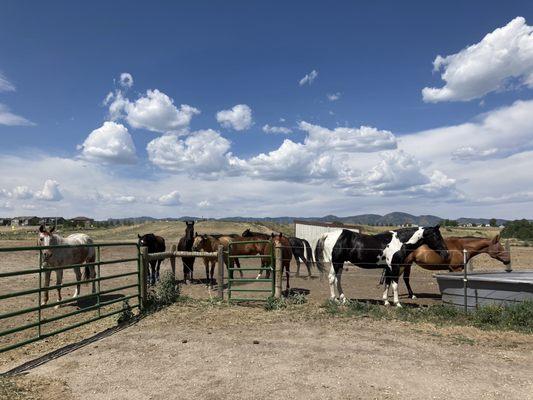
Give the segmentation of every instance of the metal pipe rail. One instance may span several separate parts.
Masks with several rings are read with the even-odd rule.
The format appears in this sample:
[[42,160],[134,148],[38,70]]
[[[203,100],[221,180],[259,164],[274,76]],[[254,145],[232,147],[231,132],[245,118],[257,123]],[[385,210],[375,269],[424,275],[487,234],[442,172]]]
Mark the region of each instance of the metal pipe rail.
[[208,257],[212,258],[217,257],[218,253],[216,252],[197,252],[191,251],[193,252],[183,251],[167,251],[169,252],[148,253],[146,257],[148,261],[158,260],[162,260],[167,258],[176,257]]
[[[37,251],[39,255],[39,268],[33,268],[0,273],[0,283],[2,278],[25,276],[33,274],[37,275],[39,283],[38,288],[29,289],[16,291],[0,295],[0,301],[27,295],[37,295],[37,305],[16,310],[10,310],[4,313],[0,313],[0,321],[30,313],[37,312],[36,321],[16,326],[0,331],[0,338],[32,328],[37,328],[37,334],[33,336],[0,348],[0,353],[61,333],[100,319],[120,313],[123,309],[118,309],[103,313],[101,308],[136,298],[138,304],[131,305],[130,308],[140,308],[141,304],[140,289],[140,281],[143,274],[139,248],[138,244],[134,242],[112,242],[110,243],[95,243],[83,245],[73,245],[8,247],[0,248],[0,253],[28,251]],[[85,267],[86,266],[95,266],[96,277],[79,283],[90,283],[95,284],[97,292],[42,305],[42,292],[78,285],[78,282],[70,282],[44,287],[43,283],[43,273],[50,273],[54,271]],[[97,258],[95,262],[84,264],[75,264],[58,267],[47,267],[43,265],[42,252],[46,250],[60,248],[76,248],[78,247],[92,247],[96,249]],[[95,304],[59,315],[43,316],[42,311],[56,306],[92,298],[96,299]],[[123,258],[103,261],[101,257],[101,248],[114,247],[126,247],[133,247],[136,253],[136,257]],[[42,327],[46,324],[88,312],[97,310],[97,316],[81,321],[77,321],[50,332],[42,332]],[[101,267],[121,263],[130,263],[136,262],[135,269],[105,276],[100,275]],[[100,290],[100,282],[109,281],[127,277],[135,277],[135,281],[131,283],[122,282],[117,286],[104,290]],[[136,289],[134,294],[123,294],[115,299],[101,301],[101,296],[122,291],[127,289]]]

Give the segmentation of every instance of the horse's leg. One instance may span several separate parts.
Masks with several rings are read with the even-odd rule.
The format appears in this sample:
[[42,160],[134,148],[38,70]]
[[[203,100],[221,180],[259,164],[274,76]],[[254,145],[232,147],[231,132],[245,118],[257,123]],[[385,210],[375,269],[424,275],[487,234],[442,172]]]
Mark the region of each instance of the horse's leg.
[[150,273],[149,280],[151,285],[155,285],[156,283],[156,266],[157,260],[152,260],[154,261],[150,261]]
[[162,262],[162,260],[157,260],[156,273],[156,281],[160,281],[160,266]]
[[398,285],[400,268],[398,265],[393,265],[391,281],[392,281],[393,295],[393,301],[395,306],[398,307],[402,307],[399,301],[398,289]]
[[329,273],[329,277],[330,295],[330,300],[334,301],[336,300],[336,296],[335,289],[337,281],[336,272],[338,268],[338,263],[333,263],[332,261]]
[[206,285],[209,286],[209,260],[205,257],[204,256],[203,260],[206,273]]
[[213,260],[214,261],[211,261],[210,279],[210,286],[213,287],[214,283],[214,276],[215,268],[217,263],[218,262]]
[[41,304],[42,305],[46,305],[49,299],[49,292],[48,288],[50,285],[50,280],[51,270],[47,269],[46,269],[44,273],[44,287],[45,289],[43,294],[43,298]]
[[308,278],[311,278],[312,274],[311,273],[311,264],[309,260],[305,257],[304,258],[304,262],[306,266],[308,273]]
[[243,278],[243,273],[241,269],[240,262],[238,258],[236,258],[235,260],[234,258],[234,263],[237,268],[239,268],[240,277]]
[[300,258],[299,256],[295,254],[294,256],[296,263],[297,270],[296,271],[296,276],[299,277],[300,275]]
[[342,305],[346,303],[346,298],[343,292],[341,285],[341,280],[343,269],[343,265],[341,264],[336,273],[336,278],[337,290],[339,294],[339,299]]
[[287,263],[285,267],[286,281],[287,279],[286,286],[287,296],[289,296],[290,286],[289,280],[290,278],[290,263]]
[[81,285],[82,275],[81,271],[79,267],[75,267],[74,269],[76,281],[76,289],[72,298],[77,298],[81,293]]
[[390,270],[386,269],[385,269],[384,273],[385,275],[384,280],[385,278],[385,289],[382,298],[384,302],[384,305],[388,306],[390,304],[388,300],[388,296],[391,279],[390,276]]
[[[63,269],[59,269],[55,271],[56,273],[56,285],[58,286],[62,284],[63,276]],[[61,291],[61,287],[58,287],[57,289],[58,299],[57,297],[57,302],[59,302],[62,300]],[[60,305],[56,305],[55,307],[56,309],[60,307]]]
[[408,291],[408,297],[412,299],[416,299],[417,298],[414,294],[410,284],[410,279],[411,265],[407,266],[406,266],[404,270],[403,275],[404,282]]
[[93,279],[92,286],[92,292],[93,294],[96,293],[96,281],[93,280],[96,279],[96,268],[94,265],[89,267],[90,275],[90,279]]

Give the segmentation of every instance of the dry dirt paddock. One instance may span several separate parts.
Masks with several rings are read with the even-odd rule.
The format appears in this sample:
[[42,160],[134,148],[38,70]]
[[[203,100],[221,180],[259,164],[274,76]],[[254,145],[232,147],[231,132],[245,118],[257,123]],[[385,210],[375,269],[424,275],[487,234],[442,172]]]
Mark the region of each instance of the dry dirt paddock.
[[[0,373],[33,361],[37,366],[14,378],[0,378],[0,398],[77,399],[258,398],[276,397],[302,399],[317,398],[515,398],[520,399],[533,398],[533,337],[516,333],[487,332],[465,327],[437,327],[430,325],[375,320],[368,318],[342,318],[328,316],[320,306],[329,295],[328,282],[319,280],[316,270],[312,279],[291,277],[292,286],[307,294],[309,304],[278,311],[265,311],[260,307],[215,305],[191,303],[177,304],[142,319],[131,326],[118,330],[107,330],[116,324],[112,317],[0,355]],[[348,267],[342,279],[347,297],[362,300],[380,300],[382,291],[378,285],[379,273]],[[412,285],[420,299],[411,301],[403,297],[401,301],[415,305],[439,303],[438,288],[430,272],[413,268]],[[25,268],[35,263],[35,253],[0,258],[0,269]],[[183,294],[204,300],[216,296],[204,284],[182,285]],[[533,252],[527,248],[513,248],[513,264],[518,268],[531,266]],[[0,286],[1,293],[34,287],[36,278],[28,276]],[[37,303],[34,295],[15,301],[0,300],[0,312]],[[104,258],[130,257],[132,250],[126,248],[107,249]],[[74,303],[46,311],[53,315],[83,308],[84,304]],[[475,268],[502,268],[498,263],[483,256],[476,261]],[[114,274],[134,268],[131,264],[119,264],[102,274]],[[15,318],[0,321],[0,330],[21,323]],[[203,264],[198,260],[195,266],[195,278],[205,278]],[[69,270],[64,281],[73,280],[73,274]],[[177,263],[178,278],[181,278],[181,262]],[[29,241],[17,241],[16,246],[33,243]],[[16,241],[4,241],[1,246],[13,245]],[[168,261],[163,264],[164,271],[170,267]],[[10,338],[1,338],[3,347]],[[66,289],[64,295],[72,295],[72,290]],[[128,284],[126,279],[113,285]],[[227,229],[242,229],[241,225]],[[406,293],[402,283],[400,293]]]

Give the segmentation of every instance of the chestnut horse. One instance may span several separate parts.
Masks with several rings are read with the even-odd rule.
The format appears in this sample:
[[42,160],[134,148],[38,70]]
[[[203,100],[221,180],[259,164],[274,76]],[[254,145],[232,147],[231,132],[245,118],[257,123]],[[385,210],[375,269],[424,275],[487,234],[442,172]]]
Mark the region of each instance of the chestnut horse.
[[409,282],[412,263],[414,262],[422,268],[435,271],[446,270],[454,272],[463,270],[464,266],[464,259],[463,250],[467,250],[467,262],[474,257],[480,254],[487,254],[491,257],[500,261],[506,265],[510,263],[510,254],[500,243],[500,234],[491,239],[476,237],[451,237],[444,239],[449,252],[449,257],[446,259],[442,258],[440,254],[431,249],[426,245],[421,246],[414,250],[405,260],[406,267],[404,267],[403,278],[410,298],[416,299]]

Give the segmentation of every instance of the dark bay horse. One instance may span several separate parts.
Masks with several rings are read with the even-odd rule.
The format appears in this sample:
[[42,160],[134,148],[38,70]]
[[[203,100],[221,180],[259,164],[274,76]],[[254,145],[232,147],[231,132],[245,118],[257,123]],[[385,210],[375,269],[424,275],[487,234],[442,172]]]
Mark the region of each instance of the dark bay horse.
[[308,273],[308,277],[311,277],[311,272],[312,252],[310,244],[307,240],[290,236],[292,237],[288,237],[291,247],[292,253],[295,259],[297,268],[296,271],[296,276],[300,276],[300,269],[301,261],[303,261],[307,269]]
[[405,260],[406,265],[403,271],[403,278],[410,298],[417,299],[414,294],[410,285],[410,275],[413,262],[425,269],[436,271],[440,270],[457,271],[462,271],[464,267],[464,259],[463,250],[467,250],[467,262],[472,258],[480,254],[487,254],[491,257],[502,262],[505,266],[510,263],[510,253],[500,244],[500,235],[496,235],[493,239],[482,238],[478,237],[451,237],[443,239],[449,252],[449,256],[446,260],[437,252],[433,250],[426,245],[422,245],[412,252]]
[[[192,249],[194,238],[194,221],[185,221],[186,224],[185,235],[179,239],[177,247],[178,251],[192,251]],[[195,259],[195,257],[182,257],[184,282],[187,283],[189,278],[191,283],[193,280],[193,270]]]
[[[290,281],[289,283],[290,275],[290,262],[293,254],[289,239],[280,233],[276,234],[272,233],[271,238],[271,245],[281,247],[282,265],[282,274],[285,270],[286,280],[286,291],[288,297],[290,288]],[[268,279],[270,275],[270,270],[267,270],[266,275]],[[266,249],[269,251],[265,254],[270,254],[270,249]]]
[[331,299],[336,300],[336,289],[342,304],[346,301],[341,285],[341,279],[344,262],[350,262],[358,267],[370,269],[385,268],[386,289],[383,295],[384,304],[388,306],[388,289],[392,282],[394,301],[395,306],[401,307],[398,295],[398,284],[400,269],[404,264],[406,258],[417,248],[425,244],[440,254],[442,258],[448,259],[448,252],[438,226],[432,227],[406,228],[381,233],[374,235],[370,235],[344,230],[331,231],[322,235],[316,245],[315,254],[318,270],[325,272],[324,262],[330,262],[329,280]]
[[[165,241],[163,237],[154,235],[153,233],[149,233],[142,236],[138,234],[139,246],[146,247],[148,248],[148,253],[155,253],[164,252],[166,248]],[[156,281],[159,281],[160,275],[160,266],[163,260],[154,260],[150,261],[150,270],[152,271],[148,271],[148,283],[151,285],[155,285]]]

